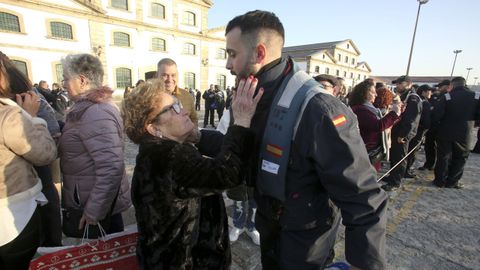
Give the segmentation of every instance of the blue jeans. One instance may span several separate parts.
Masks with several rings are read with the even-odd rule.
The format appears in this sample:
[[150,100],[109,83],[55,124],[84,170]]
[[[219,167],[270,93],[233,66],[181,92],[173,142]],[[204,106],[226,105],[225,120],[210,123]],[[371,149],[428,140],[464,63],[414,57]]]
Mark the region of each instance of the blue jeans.
[[232,206],[233,212],[233,223],[235,227],[241,229],[245,227],[251,232],[255,227],[255,215],[257,207],[256,203],[253,198],[247,201],[232,201],[234,202]]

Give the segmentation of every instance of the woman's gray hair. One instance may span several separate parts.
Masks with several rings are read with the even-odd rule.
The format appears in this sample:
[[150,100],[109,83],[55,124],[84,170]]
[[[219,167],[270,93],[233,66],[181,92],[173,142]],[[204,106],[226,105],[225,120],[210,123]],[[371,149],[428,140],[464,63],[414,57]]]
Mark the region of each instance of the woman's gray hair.
[[102,64],[100,60],[95,56],[88,54],[70,54],[61,60],[62,66],[66,74],[73,76],[82,75],[86,77],[91,85],[91,88],[95,87],[99,87],[103,85],[103,80],[104,72]]

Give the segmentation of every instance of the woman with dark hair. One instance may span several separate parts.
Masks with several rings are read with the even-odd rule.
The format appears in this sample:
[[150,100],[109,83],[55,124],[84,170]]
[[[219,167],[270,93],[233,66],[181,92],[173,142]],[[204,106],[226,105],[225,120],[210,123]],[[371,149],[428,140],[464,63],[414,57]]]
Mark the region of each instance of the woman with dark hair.
[[[123,231],[124,227],[121,213],[131,206],[129,182],[125,171],[124,156],[124,141],[123,124],[119,110],[112,100],[113,90],[103,85],[103,65],[97,57],[89,54],[66,55],[62,60],[63,74],[63,85],[74,104],[68,112],[59,142],[60,165],[63,174],[62,205],[66,209],[70,208],[72,213],[82,212],[80,220],[73,220],[66,226],[65,219],[63,228],[76,228],[82,230],[85,225],[96,225],[103,220],[109,220],[109,228],[104,228],[107,234]],[[96,229],[97,225],[91,228]]]
[[47,199],[41,191],[42,185],[38,175],[33,167],[50,164],[56,157],[56,146],[46,127],[46,123],[43,119],[36,117],[38,112],[40,99],[36,93],[32,91],[26,91],[20,94],[15,94],[11,87],[22,87],[22,89],[30,90],[32,87],[27,80],[17,81],[15,77],[10,78],[8,71],[16,69],[14,65],[7,56],[0,52],[0,191],[0,216],[2,220],[0,224],[0,269],[28,269],[29,263],[41,243],[42,236],[41,229],[41,219],[38,205],[47,203]]
[[380,162],[387,149],[384,145],[384,141],[382,137],[385,130],[393,126],[395,122],[399,119],[400,111],[400,106],[396,105],[392,106],[392,110],[384,116],[383,115],[380,110],[373,106],[377,93],[375,89],[375,82],[371,79],[366,79],[354,87],[350,94],[349,103],[353,111],[357,116],[359,124],[360,133],[370,157],[372,163],[378,171],[380,168]]
[[123,116],[126,134],[135,143],[140,145],[132,182],[132,196],[139,233],[137,255],[142,269],[229,269],[231,261],[227,216],[221,192],[225,189],[240,185],[242,181],[241,172],[252,151],[251,145],[254,139],[254,132],[249,128],[256,106],[262,95],[262,91],[253,98],[256,86],[256,79],[242,80],[232,103],[234,118],[234,125],[229,127],[221,145],[219,153],[213,158],[206,157],[201,145],[210,144],[212,132],[220,136],[217,141],[222,141],[222,135],[215,131],[202,130],[199,149],[192,145],[189,138],[198,131],[179,101],[167,91],[162,80],[149,80],[126,98],[123,104]]

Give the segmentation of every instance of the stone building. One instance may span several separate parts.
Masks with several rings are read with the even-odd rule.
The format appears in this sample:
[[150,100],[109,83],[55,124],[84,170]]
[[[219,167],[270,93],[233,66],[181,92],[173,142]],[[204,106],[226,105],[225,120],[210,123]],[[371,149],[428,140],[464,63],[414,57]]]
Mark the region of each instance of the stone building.
[[226,58],[224,28],[208,29],[208,12],[212,5],[211,0],[2,0],[0,4],[0,49],[12,59],[21,70],[25,72],[32,81],[46,80],[51,83],[62,81],[62,68],[60,62],[61,58],[70,53],[92,53],[100,57],[105,69],[105,83],[115,89],[124,89],[125,86],[135,84],[136,80],[148,78],[155,74],[157,61],[167,56],[177,62],[179,71],[178,86],[183,87],[190,87],[204,90],[212,83],[225,87],[234,84],[234,78],[225,68]]
[[359,60],[360,52],[356,45],[349,39],[346,40],[322,43],[285,47],[283,50],[283,56],[289,56],[293,58],[302,69],[313,76],[320,74],[329,74],[338,77],[342,77],[345,81],[347,88],[350,90],[354,85],[370,76],[371,69],[367,63]]

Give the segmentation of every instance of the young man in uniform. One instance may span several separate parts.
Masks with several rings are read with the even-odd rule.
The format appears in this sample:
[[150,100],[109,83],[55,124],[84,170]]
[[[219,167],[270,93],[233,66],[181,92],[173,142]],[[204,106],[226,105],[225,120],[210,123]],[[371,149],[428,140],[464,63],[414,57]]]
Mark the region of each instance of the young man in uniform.
[[[282,23],[273,13],[256,10],[236,17],[229,22],[226,28],[227,69],[239,79],[254,77],[258,80],[258,89],[263,88],[264,93],[257,107],[251,126],[257,133],[257,140],[254,146],[256,154],[251,158],[248,174],[252,180],[249,185],[255,186],[255,199],[257,203],[256,226],[260,234],[261,257],[263,269],[321,269],[329,262],[341,216],[346,227],[345,240],[347,261],[353,266],[349,269],[385,269],[385,236],[387,196],[377,183],[375,170],[370,164],[358,127],[358,123],[352,111],[325,90],[289,58],[281,58],[284,42],[284,31]],[[288,98],[289,88],[302,90],[309,89],[302,101],[301,118],[297,112],[291,113],[282,101]],[[287,141],[284,148],[270,142],[278,139]],[[279,159],[279,164],[266,159],[272,155]],[[297,126],[286,126],[287,117],[292,124],[298,119]],[[298,105],[294,98],[290,104],[291,108]],[[274,123],[278,116],[286,118]],[[291,136],[283,136],[286,131],[290,132]]]

